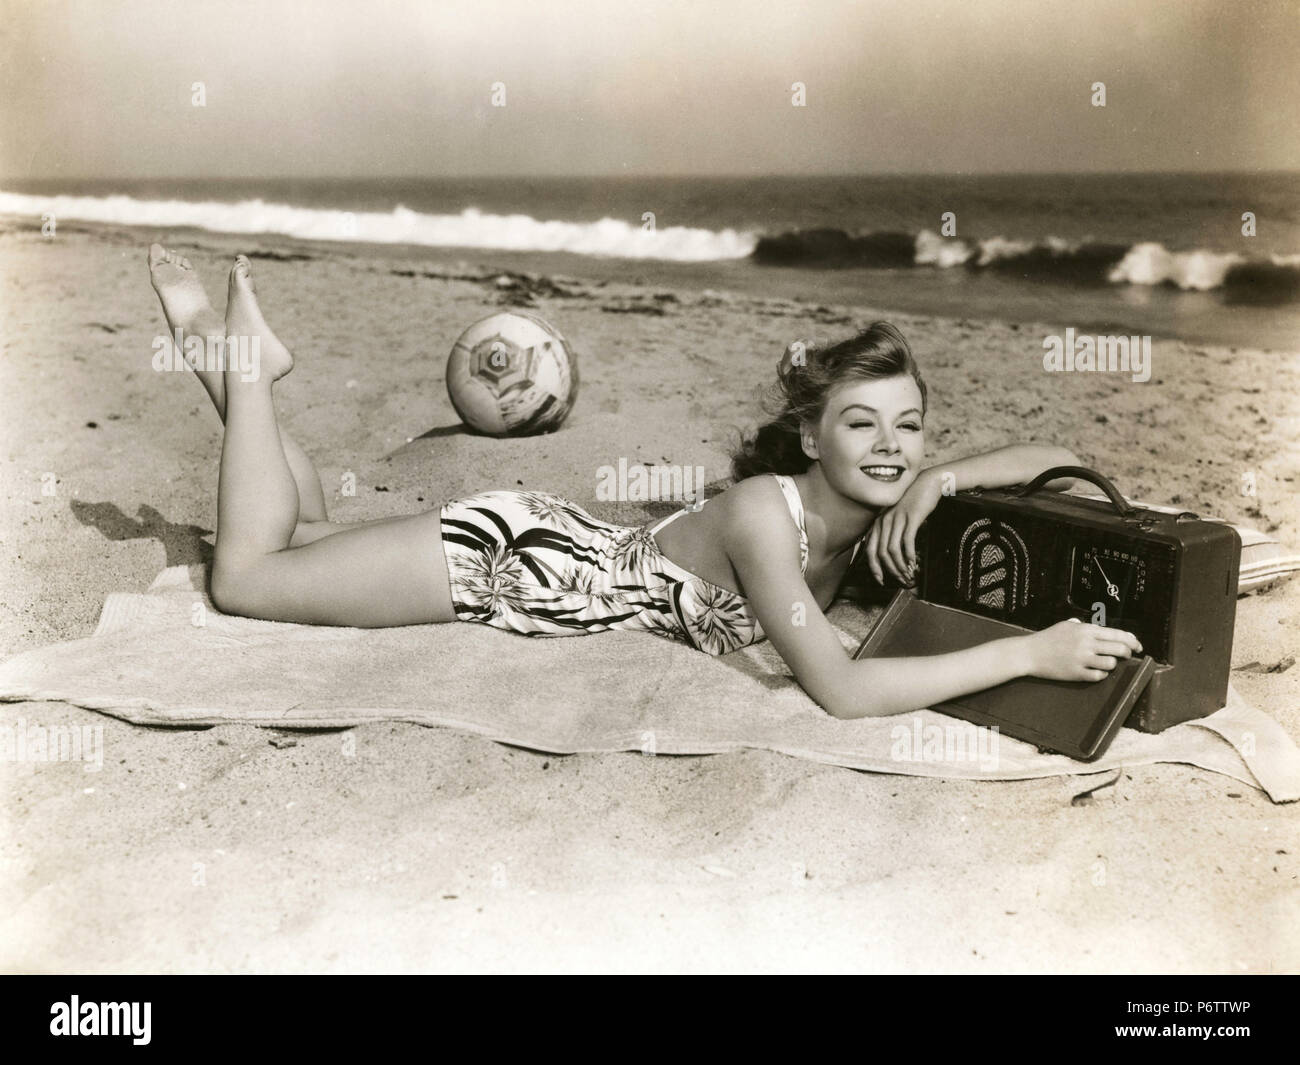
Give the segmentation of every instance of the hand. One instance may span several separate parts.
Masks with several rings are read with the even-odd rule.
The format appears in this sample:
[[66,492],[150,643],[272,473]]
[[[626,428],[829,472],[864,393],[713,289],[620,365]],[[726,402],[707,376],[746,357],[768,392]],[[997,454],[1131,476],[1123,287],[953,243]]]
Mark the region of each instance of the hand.
[[884,570],[902,585],[914,584],[917,564],[915,542],[917,531],[937,505],[942,495],[941,481],[924,470],[907,489],[897,503],[877,517],[868,534],[865,545],[866,561],[877,582],[884,584]]
[[1120,660],[1142,652],[1141,643],[1132,634],[1122,630],[1081,623],[1071,618],[1024,638],[1028,656],[1028,675],[1049,679],[1072,681],[1098,681],[1104,679]]

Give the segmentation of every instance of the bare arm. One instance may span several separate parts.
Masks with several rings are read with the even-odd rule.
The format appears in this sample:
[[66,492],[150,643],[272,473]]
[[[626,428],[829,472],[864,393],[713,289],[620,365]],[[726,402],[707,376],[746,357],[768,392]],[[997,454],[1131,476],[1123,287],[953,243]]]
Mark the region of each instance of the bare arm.
[[747,489],[743,504],[727,523],[727,550],[762,628],[808,694],[833,716],[847,718],[888,715],[918,709],[1029,674],[1074,680],[1097,680],[1105,676],[1120,657],[1128,657],[1137,646],[1135,638],[1115,630],[1064,622],[1033,636],[1005,638],[952,654],[857,661],[850,659],[799,570],[799,537],[776,485],[759,484]]
[[[929,467],[922,473],[932,475],[950,473],[955,481],[950,491],[958,491],[979,486],[988,488],[1027,483],[1046,470],[1056,466],[1081,465],[1080,460],[1067,448],[1030,444],[1013,444],[985,453]],[[1060,478],[1047,483],[1046,489],[1063,492],[1073,485],[1071,478]]]
[[[975,487],[993,488],[1029,482],[1046,470],[1056,466],[1081,465],[1079,459],[1068,449],[1042,445],[1014,444],[985,453],[935,465],[921,471],[896,505],[880,515],[871,527],[864,545],[866,561],[878,583],[884,583],[885,570],[900,584],[909,584],[912,568],[916,562],[915,539],[920,526],[935,508],[943,495]],[[1064,491],[1074,485],[1072,478],[1059,478],[1046,483],[1047,490]]]

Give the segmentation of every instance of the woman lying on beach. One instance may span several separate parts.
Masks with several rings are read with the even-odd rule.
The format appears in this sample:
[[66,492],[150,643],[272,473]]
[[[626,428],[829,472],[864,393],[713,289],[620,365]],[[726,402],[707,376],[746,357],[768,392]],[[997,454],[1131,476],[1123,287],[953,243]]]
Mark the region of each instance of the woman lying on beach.
[[956,653],[911,658],[850,660],[825,615],[859,547],[877,580],[913,581],[916,529],[939,502],[945,473],[952,489],[1025,483],[1052,466],[1079,464],[1071,451],[1023,444],[923,470],[926,387],[903,336],[883,321],[841,344],[785,357],[778,373],[784,408],[734,455],[735,484],[706,503],[639,529],[603,523],[568,501],[537,492],[491,491],[418,514],[350,524],[330,522],[319,477],[307,456],[277,425],[271,390],[294,362],[261,316],[247,257],[239,256],[230,274],[225,321],[214,310],[188,261],[154,244],[149,253],[151,277],[174,336],[259,337],[261,374],[196,370],[225,424],[218,490],[218,527],[211,579],[212,602],[227,613],[277,621],[371,627],[471,620],[530,635],[565,636],[615,629],[653,632],[717,655],[769,638],[808,694],[833,716],[850,718],[906,712],[1025,676],[1077,681],[1100,681],[1122,659],[1142,649],[1134,636],[1120,630],[1067,621],[1027,636],[1004,638]]

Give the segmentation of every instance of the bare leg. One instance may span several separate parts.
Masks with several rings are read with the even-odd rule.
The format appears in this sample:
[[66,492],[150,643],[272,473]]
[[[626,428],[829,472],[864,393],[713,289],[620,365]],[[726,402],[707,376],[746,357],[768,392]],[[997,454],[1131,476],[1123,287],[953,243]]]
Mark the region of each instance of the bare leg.
[[299,495],[280,440],[272,398],[272,383],[292,369],[292,358],[264,322],[252,289],[250,263],[241,256],[231,273],[225,332],[231,336],[258,336],[262,370],[257,380],[245,381],[237,368],[226,371],[226,426],[219,481],[217,542],[212,579],[213,600],[221,610],[271,620],[359,626],[388,626],[454,620],[437,511],[349,528],[296,548],[289,545],[299,521]]
[[[171,335],[180,330],[183,343],[186,336],[226,336],[226,326],[209,299],[196,272],[185,258],[155,243],[148,249],[151,280],[160,299]],[[299,494],[300,520],[304,523],[328,523],[328,516],[320,478],[310,459],[289,435],[280,429],[281,445]],[[224,374],[218,371],[195,368],[194,372],[205,389],[223,422],[226,414],[226,392]],[[316,538],[338,529],[316,529]]]

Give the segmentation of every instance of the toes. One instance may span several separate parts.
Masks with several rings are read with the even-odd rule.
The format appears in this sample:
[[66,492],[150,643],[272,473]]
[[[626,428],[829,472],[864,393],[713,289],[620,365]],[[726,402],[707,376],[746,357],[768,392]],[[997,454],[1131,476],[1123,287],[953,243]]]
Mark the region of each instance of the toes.
[[170,255],[163,246],[157,243],[154,243],[149,246],[148,258],[150,266],[154,266],[167,261]]
[[246,286],[249,290],[253,290],[253,282],[251,272],[251,263],[245,255],[238,255],[231,272],[232,281],[236,281]]
[[178,256],[175,261],[183,268],[187,270],[193,269],[188,259]]

